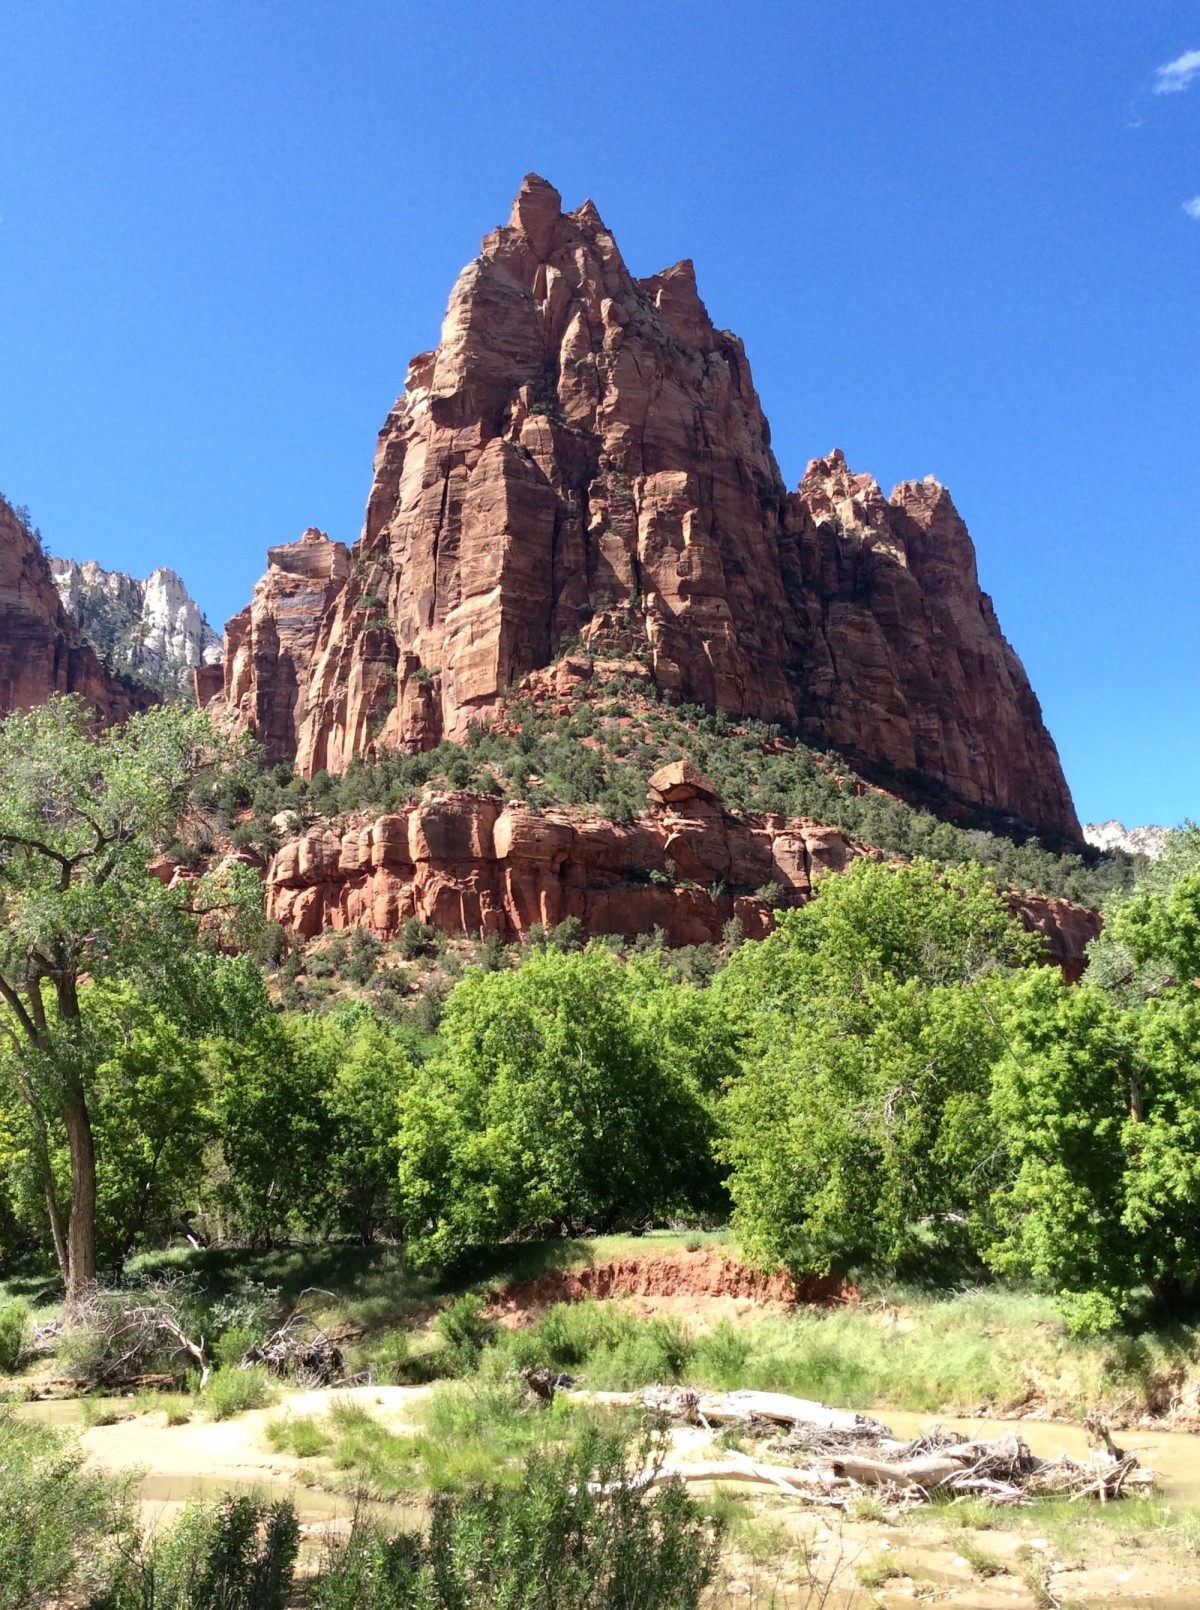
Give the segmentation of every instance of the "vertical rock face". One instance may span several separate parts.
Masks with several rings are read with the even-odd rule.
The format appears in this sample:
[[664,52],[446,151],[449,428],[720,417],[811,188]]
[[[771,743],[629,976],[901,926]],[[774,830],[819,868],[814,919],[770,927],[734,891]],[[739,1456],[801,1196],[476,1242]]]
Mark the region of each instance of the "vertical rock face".
[[142,582],[124,573],[104,571],[94,560],[83,563],[51,557],[49,567],[63,604],[95,648],[116,665],[172,693],[191,687],[193,671],[197,666],[220,664],[221,642],[174,570],[159,567]]
[[154,701],[148,690],[136,690],[108,672],[62,604],[45,555],[35,535],[6,502],[0,499],[0,715],[37,706],[56,694],[80,694],[102,722],[118,721]]
[[[256,586],[251,604],[225,626],[223,700],[257,736],[272,761],[290,759],[296,754],[299,722],[324,615],[349,575],[349,552],[312,527],[296,542],[268,550],[268,571]],[[212,691],[212,680],[198,671],[196,685],[199,698]]]
[[930,778],[960,800],[998,808],[1078,840],[1080,829],[1058,758],[1024,669],[1000,630],[990,598],[979,589],[973,544],[948,492],[934,479],[899,484],[887,499],[871,476],[851,474],[842,454],[813,461],[786,508],[780,560],[799,629],[792,673],[802,734],[846,751],[865,771],[892,769],[910,782]]
[[[312,674],[303,690],[294,646],[282,647],[274,670],[267,633],[253,654],[252,685],[227,654],[226,694],[281,753],[290,731],[301,770],[338,769],[381,746],[427,747],[493,715],[506,691],[580,635],[633,634],[666,695],[780,723],[902,779],[1076,839],[1079,825],[1036,699],[977,582],[973,545],[946,492],[934,482],[902,484],[886,499],[873,479],[851,474],[840,454],[813,462],[795,494],[783,485],[741,342],[712,325],[686,260],[648,279],[634,279],[592,203],[565,214],[551,185],[531,175],[523,184],[508,224],[490,234],[453,289],[438,348],[412,360],[406,388],[381,430],[363,535],[341,585],[331,590],[312,644]],[[229,631],[250,631],[245,615]]]

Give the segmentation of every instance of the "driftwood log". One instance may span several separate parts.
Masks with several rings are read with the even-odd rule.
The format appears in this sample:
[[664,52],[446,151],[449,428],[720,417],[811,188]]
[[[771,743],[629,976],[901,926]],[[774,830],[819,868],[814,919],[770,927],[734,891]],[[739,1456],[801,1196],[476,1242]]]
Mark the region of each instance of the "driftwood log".
[[769,1425],[789,1428],[787,1435],[769,1445],[768,1452],[806,1455],[804,1465],[770,1463],[731,1450],[726,1459],[671,1466],[657,1464],[632,1479],[640,1485],[656,1485],[676,1478],[688,1482],[748,1482],[770,1487],[808,1502],[845,1508],[855,1489],[872,1488],[899,1503],[928,1501],[933,1493],[978,1497],[997,1504],[1023,1504],[1040,1495],[1109,1501],[1153,1487],[1155,1475],[1122,1450],[1106,1451],[1087,1461],[1038,1458],[1014,1432],[992,1440],[966,1438],[935,1426],[913,1442],[901,1442],[878,1420],[787,1395],[748,1391],[703,1394],[687,1388],[655,1386],[642,1393],[605,1395],[608,1401],[639,1403],[659,1416],[704,1427]]

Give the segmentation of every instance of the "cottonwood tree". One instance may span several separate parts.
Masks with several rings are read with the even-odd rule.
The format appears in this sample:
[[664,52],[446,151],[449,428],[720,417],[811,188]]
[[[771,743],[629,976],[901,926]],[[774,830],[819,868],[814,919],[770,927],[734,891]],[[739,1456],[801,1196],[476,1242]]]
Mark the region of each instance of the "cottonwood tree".
[[735,1224],[747,1252],[758,1261],[803,1272],[866,1262],[887,1267],[933,1238],[955,1244],[990,1166],[987,1107],[991,1067],[1003,1046],[997,1015],[1007,973],[1033,959],[1039,945],[1009,913],[1007,897],[980,868],[941,869],[927,861],[896,867],[861,860],[841,876],[824,879],[815,901],[782,917],[776,931],[759,945],[739,948],[711,992],[741,1031],[742,1077],[732,1081],[722,1107],[721,1158],[729,1165]]
[[[258,904],[257,880],[229,873],[222,888],[203,881],[170,890],[148,871],[148,860],[179,824],[194,779],[203,767],[235,763],[246,746],[217,732],[202,713],[167,705],[133,717],[124,726],[95,734],[87,708],[76,697],[56,698],[41,707],[0,720],[0,1038],[17,1095],[28,1111],[32,1144],[69,1311],[79,1308],[96,1275],[97,1172],[91,1104],[97,1072],[105,1054],[98,985],[120,980],[142,990],[177,1018],[196,1008],[205,970],[195,965],[202,917],[228,921]],[[50,1159],[64,1138],[70,1165],[69,1201],[60,1203]]]

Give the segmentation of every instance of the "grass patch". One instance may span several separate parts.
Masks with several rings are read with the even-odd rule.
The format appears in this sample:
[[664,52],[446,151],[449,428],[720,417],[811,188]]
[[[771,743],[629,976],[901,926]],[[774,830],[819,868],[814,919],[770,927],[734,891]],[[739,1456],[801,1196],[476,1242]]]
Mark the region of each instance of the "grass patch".
[[268,1442],[276,1451],[290,1453],[299,1458],[309,1458],[322,1454],[330,1447],[332,1439],[329,1431],[312,1416],[283,1417],[268,1423],[265,1429]]
[[873,1590],[883,1587],[889,1580],[902,1576],[906,1573],[898,1561],[889,1552],[876,1554],[856,1567],[856,1576],[863,1586]]
[[440,1382],[416,1410],[420,1421],[412,1431],[397,1432],[388,1428],[371,1410],[354,1400],[335,1402],[319,1429],[330,1439],[328,1452],[335,1466],[352,1478],[353,1488],[383,1498],[416,1491],[465,1492],[482,1485],[509,1489],[519,1478],[520,1461],[547,1449],[569,1446],[596,1427],[627,1436],[634,1433],[642,1417],[635,1412],[610,1410],[557,1396],[549,1405],[531,1396],[498,1349],[487,1352],[478,1371],[467,1379]]
[[180,1393],[173,1393],[144,1390],[136,1393],[132,1400],[134,1412],[140,1416],[158,1412],[164,1413],[167,1426],[176,1426],[188,1423],[192,1419],[197,1407],[196,1397]]
[[969,1538],[965,1538],[958,1541],[956,1546],[958,1555],[966,1561],[975,1575],[985,1579],[1005,1574],[1008,1568],[993,1555]]
[[130,1418],[138,1411],[134,1406],[133,1400],[101,1397],[86,1397],[81,1400],[80,1409],[81,1424],[86,1428],[109,1426]]
[[[1072,1338],[1047,1297],[993,1286],[944,1293],[893,1283],[870,1286],[862,1305],[730,1324],[694,1336],[675,1320],[640,1321],[613,1304],[579,1303],[552,1308],[536,1325],[497,1339],[516,1365],[544,1363],[555,1369],[585,1372],[590,1386],[623,1390],[677,1377],[699,1386],[790,1391],[846,1407],[968,1413],[984,1404],[1001,1414],[1041,1401],[1060,1413],[1079,1414],[1096,1405],[1135,1414],[1164,1411],[1183,1376],[1200,1371],[1200,1327],[1180,1325],[1095,1338]],[[433,1277],[410,1270],[397,1246],[306,1246],[263,1252],[182,1249],[133,1259],[131,1274],[189,1271],[212,1302],[249,1281],[280,1290],[280,1307],[289,1311],[306,1288],[322,1288],[304,1298],[305,1307],[319,1322],[351,1324],[364,1332],[349,1348],[350,1368],[373,1368],[378,1379],[407,1384],[469,1367],[479,1336],[435,1336],[423,1328],[431,1309],[503,1286],[625,1256],[671,1256],[694,1244],[737,1251],[727,1232],[683,1231],[528,1243],[480,1251]],[[442,1324],[470,1329],[469,1302]],[[32,1276],[14,1294],[36,1303]]]
[[586,1370],[588,1386],[602,1390],[631,1390],[657,1381],[680,1381],[696,1354],[697,1342],[691,1330],[675,1317],[640,1318],[621,1304],[590,1301],[552,1306],[536,1324],[521,1331],[503,1333],[496,1341],[497,1350],[508,1355],[516,1368],[545,1365],[557,1371]]
[[214,1420],[225,1420],[243,1412],[269,1406],[278,1396],[277,1388],[265,1370],[255,1367],[247,1369],[231,1368],[219,1369],[211,1376],[201,1395],[202,1405]]

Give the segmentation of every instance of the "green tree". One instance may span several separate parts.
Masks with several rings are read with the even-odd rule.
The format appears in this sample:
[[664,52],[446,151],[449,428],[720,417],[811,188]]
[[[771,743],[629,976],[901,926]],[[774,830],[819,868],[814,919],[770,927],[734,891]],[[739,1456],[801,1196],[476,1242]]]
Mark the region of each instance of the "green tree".
[[1146,890],[1121,905],[1113,922],[1114,938],[1139,978],[1159,980],[1150,995],[1106,979],[1070,989],[1050,971],[1015,982],[1005,1012],[1006,1049],[995,1070],[991,1108],[997,1140],[1010,1160],[1012,1179],[994,1198],[995,1235],[986,1257],[1001,1272],[1034,1276],[1052,1286],[1069,1321],[1081,1330],[1112,1326],[1150,1295],[1169,1312],[1191,1305],[1200,1295],[1200,991],[1194,981],[1198,877],[1187,873],[1161,892]]
[[816,900],[783,918],[768,940],[738,949],[712,990],[741,1028],[742,1072],[724,1100],[722,1158],[731,1168],[728,1184],[743,1245],[759,1261],[803,1271],[863,1260],[889,1265],[928,1237],[960,1242],[989,1166],[984,1132],[991,1065],[1000,1049],[995,1007],[1006,968],[1031,958],[1037,948],[1009,913],[1007,898],[978,868],[942,872],[927,862],[896,868],[862,861],[841,877],[824,881]]
[[335,1137],[327,1102],[345,1047],[345,1031],[329,1017],[295,1015],[279,1016],[263,1010],[243,1036],[221,1038],[210,1047],[213,1118],[227,1173],[219,1195],[234,1215],[238,1232],[267,1245],[284,1229],[313,1230],[327,1222],[330,1210],[329,1158]]
[[412,1081],[413,1067],[408,1055],[389,1028],[361,1007],[346,1021],[346,1043],[325,1099],[335,1136],[328,1159],[329,1187],[339,1221],[367,1244],[381,1226],[397,1217],[400,1156],[397,1131],[400,1092]]
[[547,1226],[601,1228],[720,1200],[710,1145],[712,1117],[691,1070],[663,1053],[670,1036],[655,1036],[653,1023],[663,1021],[645,998],[650,984],[631,980],[621,962],[600,947],[578,952],[537,949],[516,973],[468,973],[450,995],[442,1025],[446,1053],[420,1068],[400,1094],[400,1195],[405,1228],[423,1256],[446,1258],[473,1244],[487,1243]]
[[[146,869],[152,853],[175,829],[192,781],[203,767],[219,764],[236,746],[217,737],[203,714],[165,706],[132,718],[123,728],[93,733],[86,708],[77,698],[58,698],[28,713],[15,713],[0,722],[0,1030],[9,1048],[8,1064],[28,1115],[36,1162],[69,1308],[95,1278],[97,1209],[96,1148],[91,1109],[96,1087],[98,1034],[92,1031],[93,1004],[101,998],[94,986],[117,980],[134,985],[176,1015],[187,1011],[202,905],[228,912],[247,909],[250,895],[235,869],[222,890],[196,885],[168,889]],[[60,1125],[70,1168],[68,1207],[61,1206],[50,1164]]]

